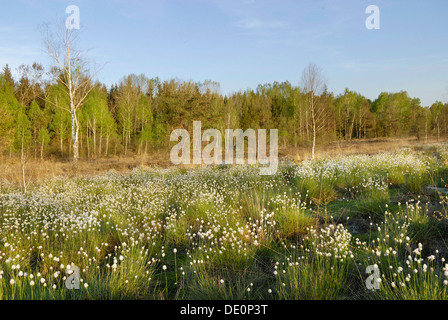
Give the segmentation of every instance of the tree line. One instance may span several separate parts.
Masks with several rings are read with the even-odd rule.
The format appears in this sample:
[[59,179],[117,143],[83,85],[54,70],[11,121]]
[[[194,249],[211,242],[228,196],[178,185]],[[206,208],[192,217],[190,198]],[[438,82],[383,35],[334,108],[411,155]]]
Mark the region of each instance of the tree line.
[[[302,84],[296,86],[287,81],[260,85],[256,88],[225,95],[221,93],[219,83],[208,80],[202,82],[184,81],[178,79],[164,80],[133,74],[125,76],[117,83],[108,88],[102,83],[84,79],[89,89],[75,112],[77,124],[80,157],[92,159],[117,155],[145,155],[168,149],[172,144],[169,137],[172,130],[182,128],[191,131],[193,121],[201,120],[203,129],[214,128],[223,131],[228,128],[278,129],[280,147],[314,146],[316,142],[347,141],[370,138],[395,137],[403,138],[414,137],[420,140],[448,137],[448,104],[437,101],[429,107],[422,106],[419,98],[411,98],[406,91],[393,93],[383,92],[373,102],[357,92],[347,89],[339,95],[329,92],[324,83],[319,83],[319,90],[311,86],[309,73],[305,72]],[[0,74],[0,151],[3,156],[42,159],[53,157],[69,158],[73,156],[71,102],[69,89],[56,79],[66,76],[62,71],[49,81],[41,64],[35,63],[30,66],[19,66],[16,80],[7,64]]]

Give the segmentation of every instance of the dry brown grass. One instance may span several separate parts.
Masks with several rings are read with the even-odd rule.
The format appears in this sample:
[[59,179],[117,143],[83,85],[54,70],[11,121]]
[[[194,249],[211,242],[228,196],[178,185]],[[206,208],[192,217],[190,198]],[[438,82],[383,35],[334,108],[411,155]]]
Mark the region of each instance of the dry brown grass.
[[[59,176],[73,177],[78,176],[88,176],[100,174],[112,170],[120,172],[125,172],[137,167],[154,165],[163,166],[168,166],[169,160],[164,161],[154,160],[148,157],[134,157],[122,157],[106,158],[94,160],[86,160],[82,159],[78,161],[76,171],[71,161],[46,160],[47,161],[33,160],[27,160],[25,167],[25,172],[27,184],[37,183],[47,179]],[[22,178],[22,168],[18,159],[8,159],[1,160],[0,167],[0,179],[4,179],[18,185],[23,185]]]
[[[405,147],[411,148],[420,145],[426,144],[425,140],[418,140],[415,138],[404,139],[383,138],[379,139],[370,139],[350,141],[342,141],[334,142],[323,145],[316,145],[316,158],[329,157],[334,157],[340,155],[368,154],[370,155],[382,152],[392,152]],[[279,148],[279,158],[287,156],[298,162],[309,159],[311,159],[311,148],[303,147],[299,147],[295,148]],[[442,140],[432,139],[428,138],[427,144],[431,143],[442,142]]]
[[[71,161],[51,160],[42,161],[38,160],[28,160],[25,167],[26,181],[27,185],[35,183],[58,176],[74,177],[75,176],[88,176],[100,174],[110,170],[114,170],[118,172],[125,172],[137,167],[147,167],[151,166],[166,167],[172,166],[169,157],[169,151],[165,151],[149,156],[138,156],[116,157],[103,158],[95,160],[90,160],[80,159],[76,171]],[[339,155],[366,154],[374,154],[386,151],[394,151],[400,148],[407,147],[413,147],[424,144],[424,141],[419,141],[416,139],[372,139],[349,142],[345,141],[331,143],[324,145],[318,145],[316,149],[316,155],[318,158],[323,157],[333,157]],[[11,158],[5,158],[0,161],[0,179],[4,179],[18,185],[23,185],[21,165],[19,159]],[[279,148],[279,158],[291,158],[298,162],[311,158],[311,149],[308,147],[301,147],[293,148]],[[184,165],[181,167],[188,168],[198,167],[197,165]],[[436,139],[429,139],[427,143],[432,143],[437,142]]]

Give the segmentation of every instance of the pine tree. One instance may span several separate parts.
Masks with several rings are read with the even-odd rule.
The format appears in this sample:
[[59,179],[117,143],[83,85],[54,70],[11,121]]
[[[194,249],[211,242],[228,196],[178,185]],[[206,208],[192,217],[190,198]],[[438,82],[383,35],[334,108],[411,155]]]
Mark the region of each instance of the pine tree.
[[3,76],[6,82],[8,82],[13,91],[15,90],[15,85],[16,87],[15,81],[13,77],[10,69],[7,63],[6,65],[3,69]]

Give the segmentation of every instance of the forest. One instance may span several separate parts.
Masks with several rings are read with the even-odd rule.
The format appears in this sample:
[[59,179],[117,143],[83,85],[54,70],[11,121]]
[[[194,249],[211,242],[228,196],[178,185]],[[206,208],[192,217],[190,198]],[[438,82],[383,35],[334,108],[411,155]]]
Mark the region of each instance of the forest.
[[[90,159],[121,155],[147,155],[166,150],[170,147],[170,132],[180,127],[191,131],[192,121],[201,121],[203,129],[214,128],[223,131],[228,128],[278,129],[280,148],[312,145],[313,133],[318,143],[380,138],[406,138],[413,137],[424,142],[430,137],[440,139],[448,136],[448,103],[436,101],[430,106],[422,106],[419,99],[410,97],[406,91],[396,92],[383,92],[373,101],[347,88],[345,92],[337,95],[330,92],[324,84],[320,93],[316,92],[314,105],[309,103],[310,97],[303,85],[294,85],[288,81],[261,84],[255,89],[249,89],[223,95],[219,83],[209,80],[198,82],[177,79],[163,80],[142,75],[129,74],[109,88],[105,84],[88,80],[89,91],[76,113],[79,124],[79,158]],[[30,65],[22,65],[16,69],[18,75],[15,79],[10,68],[7,64],[0,74],[0,151],[4,157],[19,157],[23,159],[69,159],[73,152],[71,115],[68,91],[60,81],[48,80],[47,73],[42,64],[34,63]]]

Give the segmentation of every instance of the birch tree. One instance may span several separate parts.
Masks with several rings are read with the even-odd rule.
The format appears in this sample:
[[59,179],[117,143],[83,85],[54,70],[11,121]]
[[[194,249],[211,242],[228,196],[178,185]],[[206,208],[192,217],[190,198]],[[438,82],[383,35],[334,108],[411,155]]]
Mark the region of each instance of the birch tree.
[[323,93],[326,89],[325,80],[323,76],[322,72],[320,68],[314,64],[310,63],[304,70],[302,74],[302,84],[304,89],[306,93],[309,97],[308,105],[308,109],[310,114],[310,124],[312,136],[312,158],[315,159],[315,150],[317,133],[324,128],[325,121],[326,115],[326,111],[323,105],[318,103],[319,95]]
[[63,85],[68,94],[70,103],[69,108],[64,110],[70,113],[71,125],[71,138],[73,154],[73,163],[75,167],[79,157],[79,130],[80,126],[78,116],[78,111],[83,105],[88,94],[93,89],[92,80],[94,73],[89,70],[89,66],[82,52],[76,49],[76,44],[79,30],[66,28],[64,24],[52,34],[47,24],[43,31],[43,39],[47,52],[55,64],[52,69],[52,73],[56,81]]

